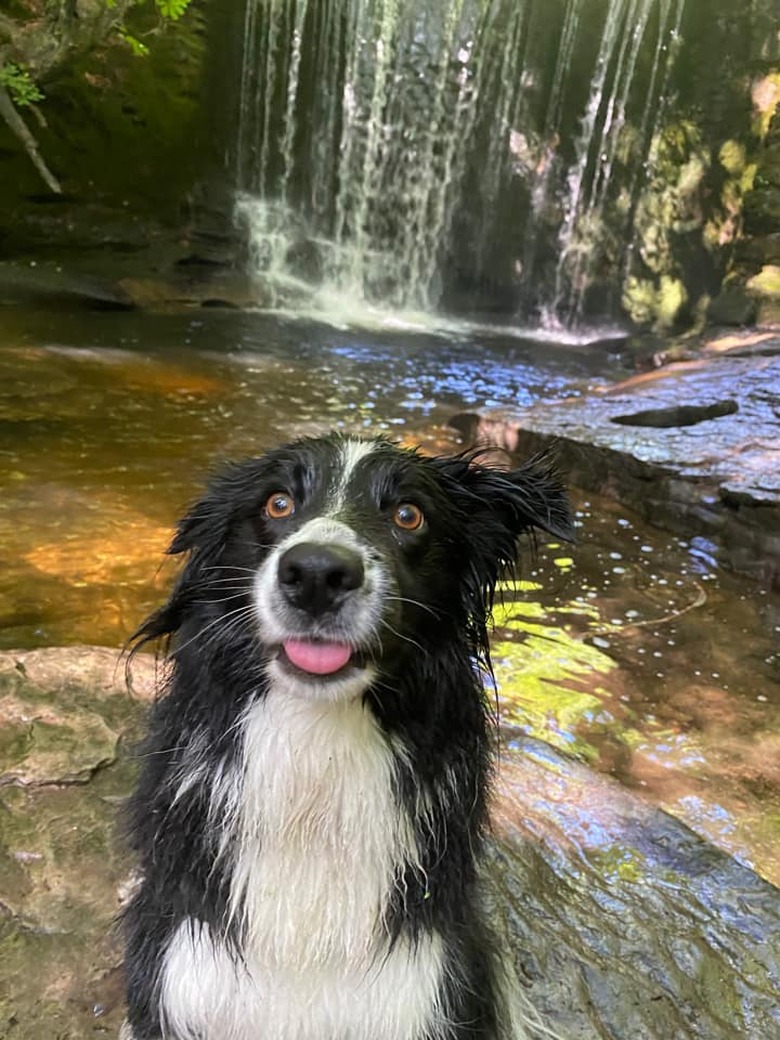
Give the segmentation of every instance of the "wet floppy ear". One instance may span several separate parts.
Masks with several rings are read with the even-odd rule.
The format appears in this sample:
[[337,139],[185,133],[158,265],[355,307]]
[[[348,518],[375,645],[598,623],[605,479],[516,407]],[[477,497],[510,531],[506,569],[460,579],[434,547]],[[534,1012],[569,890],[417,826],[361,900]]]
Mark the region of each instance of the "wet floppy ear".
[[502,470],[488,467],[473,461],[473,457],[440,458],[431,460],[444,478],[446,490],[460,508],[468,525],[478,534],[480,528],[487,528],[502,544],[507,536],[514,540],[523,533],[538,528],[567,541],[575,539],[571,511],[562,485],[555,473],[549,455],[540,455],[532,458],[516,469]]
[[239,492],[240,466],[232,464],[211,482],[205,494],[189,510],[178,523],[176,532],[166,553],[170,555],[189,553],[188,558],[165,604],[148,617],[131,638],[130,643],[135,653],[142,646],[161,637],[169,637],[180,629],[194,600],[198,598],[199,591],[210,567],[219,562],[226,545],[231,522],[237,507]]
[[188,552],[211,557],[218,555],[227,538],[232,518],[238,505],[241,488],[242,465],[234,463],[227,465],[210,483],[205,494],[188,511],[178,523],[176,533],[166,553],[173,555]]
[[472,612],[489,609],[496,583],[503,572],[514,565],[517,555],[517,539],[524,533],[540,529],[566,540],[573,540],[574,534],[571,513],[562,485],[555,475],[548,457],[539,455],[513,470],[498,470],[475,463],[472,457],[465,457],[431,460],[440,475],[445,492],[458,512],[462,553],[468,564],[464,574],[466,600]]
[[230,517],[230,510],[226,504],[213,489],[194,504],[178,523],[175,535],[166,552],[171,555],[195,551],[205,551],[214,552],[226,538]]
[[566,541],[575,539],[570,507],[562,485],[555,473],[549,456],[541,455],[532,458],[516,469],[505,471],[493,469],[476,464],[470,466],[464,477],[464,484],[482,505],[478,512],[488,511],[516,537],[528,531],[540,529]]

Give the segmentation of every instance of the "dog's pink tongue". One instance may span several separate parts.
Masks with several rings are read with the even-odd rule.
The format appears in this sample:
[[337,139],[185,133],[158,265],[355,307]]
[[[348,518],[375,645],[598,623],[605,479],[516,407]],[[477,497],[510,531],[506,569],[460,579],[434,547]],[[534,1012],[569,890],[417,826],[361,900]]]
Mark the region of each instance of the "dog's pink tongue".
[[347,663],[352,655],[349,645],[337,643],[318,643],[294,640],[288,640],[282,644],[286,654],[293,664],[303,671],[314,674],[329,674],[337,671]]

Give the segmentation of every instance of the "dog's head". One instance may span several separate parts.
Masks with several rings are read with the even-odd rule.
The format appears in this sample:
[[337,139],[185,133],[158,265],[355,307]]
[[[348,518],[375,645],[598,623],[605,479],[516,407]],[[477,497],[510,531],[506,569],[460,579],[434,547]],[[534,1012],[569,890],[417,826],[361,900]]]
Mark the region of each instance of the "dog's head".
[[565,496],[543,461],[536,460],[510,472],[487,468],[471,457],[429,458],[381,439],[366,440],[335,435],[302,440],[227,468],[182,521],[168,552],[190,555],[169,603],[149,619],[139,633],[143,640],[181,631],[189,643],[229,644],[237,631],[252,630],[254,646],[271,681],[283,680],[289,692],[309,697],[348,698],[362,694],[376,677],[403,666],[409,655],[459,639],[473,656],[487,657],[486,623],[497,578],[515,562],[518,535],[537,527],[568,540],[573,532]]

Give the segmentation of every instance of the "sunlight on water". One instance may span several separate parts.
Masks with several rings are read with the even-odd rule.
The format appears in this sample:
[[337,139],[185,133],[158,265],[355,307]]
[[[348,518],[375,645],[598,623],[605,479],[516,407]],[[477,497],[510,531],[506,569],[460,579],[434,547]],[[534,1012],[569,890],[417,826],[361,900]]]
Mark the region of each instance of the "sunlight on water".
[[[15,332],[0,353],[0,411],[4,465],[0,471],[0,645],[4,648],[89,643],[118,647],[165,595],[177,565],[163,554],[175,523],[219,460],[254,454],[270,443],[333,428],[392,435],[442,451],[459,446],[446,418],[464,407],[531,402],[543,394],[574,392],[590,378],[584,351],[546,350],[542,377],[532,347],[504,336],[491,340],[405,337],[397,332],[347,334],[330,328],[239,314],[168,320],[116,315],[75,321],[27,313],[26,330],[52,322],[40,345]],[[777,636],[780,625],[779,598],[720,572],[711,547],[699,538],[687,542],[651,529],[607,500],[577,499],[578,545],[548,547],[523,559],[521,584],[503,589],[504,603],[496,608],[493,650],[506,740],[519,731],[535,734],[621,780],[775,881],[780,881],[775,853],[780,834],[780,779],[775,768],[780,737]]]

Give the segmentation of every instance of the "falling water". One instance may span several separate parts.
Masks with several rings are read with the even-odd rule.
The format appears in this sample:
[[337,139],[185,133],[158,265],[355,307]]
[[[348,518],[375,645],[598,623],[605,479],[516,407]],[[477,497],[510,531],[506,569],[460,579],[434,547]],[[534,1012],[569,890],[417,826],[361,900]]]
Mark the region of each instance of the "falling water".
[[323,306],[339,296],[400,308],[434,308],[501,287],[503,306],[509,294],[528,311],[548,312],[559,322],[579,313],[595,270],[611,262],[611,235],[627,233],[672,59],[671,38],[679,29],[684,0],[438,0],[247,0],[237,153],[238,215],[247,228],[253,266],[264,287],[287,305],[315,296]]
[[[600,253],[613,247],[616,234],[625,240],[628,221],[617,227],[607,227],[605,210],[615,188],[623,193],[616,206],[628,216],[633,212],[634,197],[640,182],[636,171],[645,168],[650,144],[648,130],[651,114],[657,124],[662,112],[663,93],[657,92],[659,73],[663,68],[662,83],[666,83],[674,53],[673,42],[679,30],[684,0],[612,0],[609,6],[591,84],[588,102],[575,143],[574,159],[567,174],[565,217],[559,232],[559,255],[552,308],[554,314],[575,320],[580,316],[593,269],[602,258]],[[627,111],[640,50],[653,45],[650,26],[653,13],[658,17],[653,60],[639,130],[633,153],[634,170],[627,179],[615,180],[615,162],[622,144],[626,146]]]

